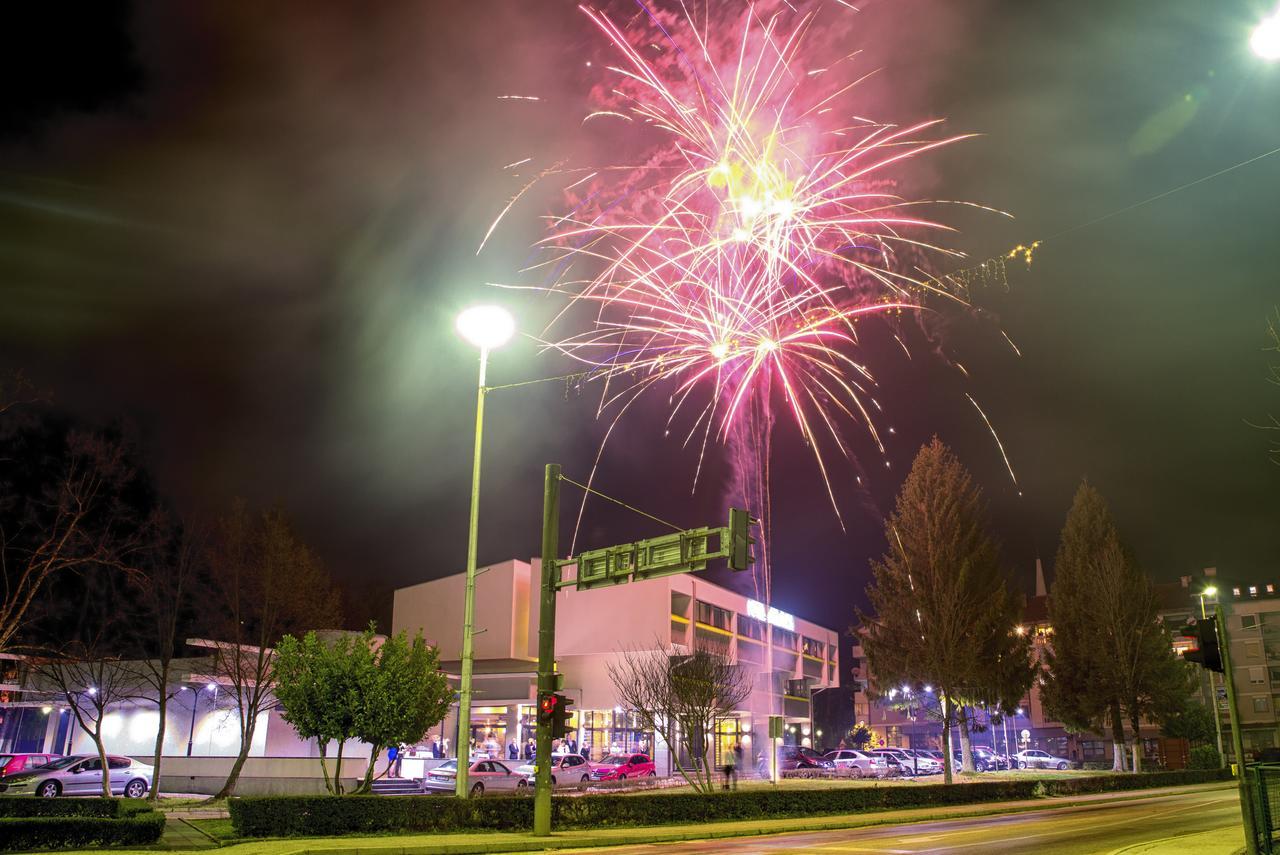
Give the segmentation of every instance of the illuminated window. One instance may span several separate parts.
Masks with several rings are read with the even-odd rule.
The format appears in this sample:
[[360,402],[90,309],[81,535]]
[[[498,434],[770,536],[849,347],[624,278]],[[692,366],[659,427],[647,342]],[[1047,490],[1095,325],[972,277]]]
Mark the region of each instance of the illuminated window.
[[1239,597],[1241,594],[1241,589],[1238,587],[1233,587],[1232,591],[1235,597]]
[[1257,596],[1257,586],[1249,586],[1248,591],[1250,596]]
[[1264,587],[1267,593],[1271,594],[1275,592],[1274,584],[1269,583]]

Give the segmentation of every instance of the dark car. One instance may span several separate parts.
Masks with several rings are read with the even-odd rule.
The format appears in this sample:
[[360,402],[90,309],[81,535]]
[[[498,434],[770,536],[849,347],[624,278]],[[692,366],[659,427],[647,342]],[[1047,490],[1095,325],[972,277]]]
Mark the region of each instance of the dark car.
[[[779,747],[777,752],[778,770],[780,774],[791,773],[818,773],[833,774],[835,770],[835,763],[811,748],[791,745],[784,745]],[[762,757],[757,769],[761,777],[767,777],[769,772],[768,756]]]

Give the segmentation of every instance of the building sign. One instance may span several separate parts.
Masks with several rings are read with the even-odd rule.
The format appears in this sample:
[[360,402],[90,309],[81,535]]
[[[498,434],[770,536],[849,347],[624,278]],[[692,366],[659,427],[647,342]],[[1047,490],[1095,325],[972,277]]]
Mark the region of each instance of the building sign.
[[749,617],[762,621],[766,621],[770,624],[791,631],[795,631],[795,620],[793,616],[772,607],[767,608],[764,604],[748,598],[747,603],[747,613]]

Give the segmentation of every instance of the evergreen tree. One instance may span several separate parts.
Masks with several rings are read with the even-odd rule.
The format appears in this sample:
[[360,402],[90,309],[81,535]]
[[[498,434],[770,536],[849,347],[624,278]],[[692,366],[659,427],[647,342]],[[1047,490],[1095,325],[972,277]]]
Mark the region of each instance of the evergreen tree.
[[1047,712],[1074,732],[1104,732],[1107,727],[1111,729],[1115,751],[1114,769],[1124,770],[1124,729],[1118,689],[1113,682],[1110,655],[1101,641],[1100,596],[1097,587],[1097,561],[1120,546],[1118,534],[1106,503],[1096,489],[1084,481],[1077,491],[1063,529],[1055,561],[1055,577],[1050,590],[1049,611],[1053,640],[1045,656],[1046,670],[1042,696]]
[[[1032,671],[1026,641],[1013,633],[1018,619],[1017,605],[999,565],[997,546],[987,532],[987,515],[980,491],[956,457],[937,438],[921,449],[900,492],[886,530],[890,549],[872,565],[874,583],[867,589],[874,615],[859,614],[874,692],[886,694],[900,685],[931,685],[939,699],[944,755],[951,757],[950,731],[962,706],[1002,692],[1001,685],[1029,685]],[[972,770],[972,756],[967,744],[963,745],[965,770]],[[945,762],[945,780],[951,781],[951,762]]]

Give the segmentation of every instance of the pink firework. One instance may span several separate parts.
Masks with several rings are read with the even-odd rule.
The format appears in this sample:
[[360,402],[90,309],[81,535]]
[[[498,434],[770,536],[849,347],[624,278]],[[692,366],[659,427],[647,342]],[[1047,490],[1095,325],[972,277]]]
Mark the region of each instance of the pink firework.
[[[872,390],[875,378],[858,356],[858,322],[872,316],[918,310],[931,293],[954,297],[941,281],[921,272],[920,258],[934,252],[954,255],[927,238],[947,227],[913,213],[921,203],[895,195],[893,176],[903,162],[964,137],[936,137],[937,121],[897,127],[858,117],[853,54],[823,69],[806,67],[804,45],[815,24],[815,13],[762,11],[765,5],[734,4],[742,13],[728,28],[679,4],[679,12],[643,10],[625,29],[600,10],[580,7],[617,51],[611,79],[587,124],[611,122],[652,143],[642,165],[596,170],[567,187],[572,207],[541,243],[560,278],[551,289],[571,298],[546,335],[546,343],[590,367],[603,388],[599,410],[616,421],[644,394],[664,394],[670,402],[667,426],[704,451],[710,442],[738,442],[750,435],[755,461],[751,492],[767,503],[768,428],[774,391],[814,455],[833,507],[840,516],[826,453],[852,456],[844,432],[850,423],[863,425],[883,453]],[[559,338],[553,332],[585,304],[593,307],[590,328]]]

